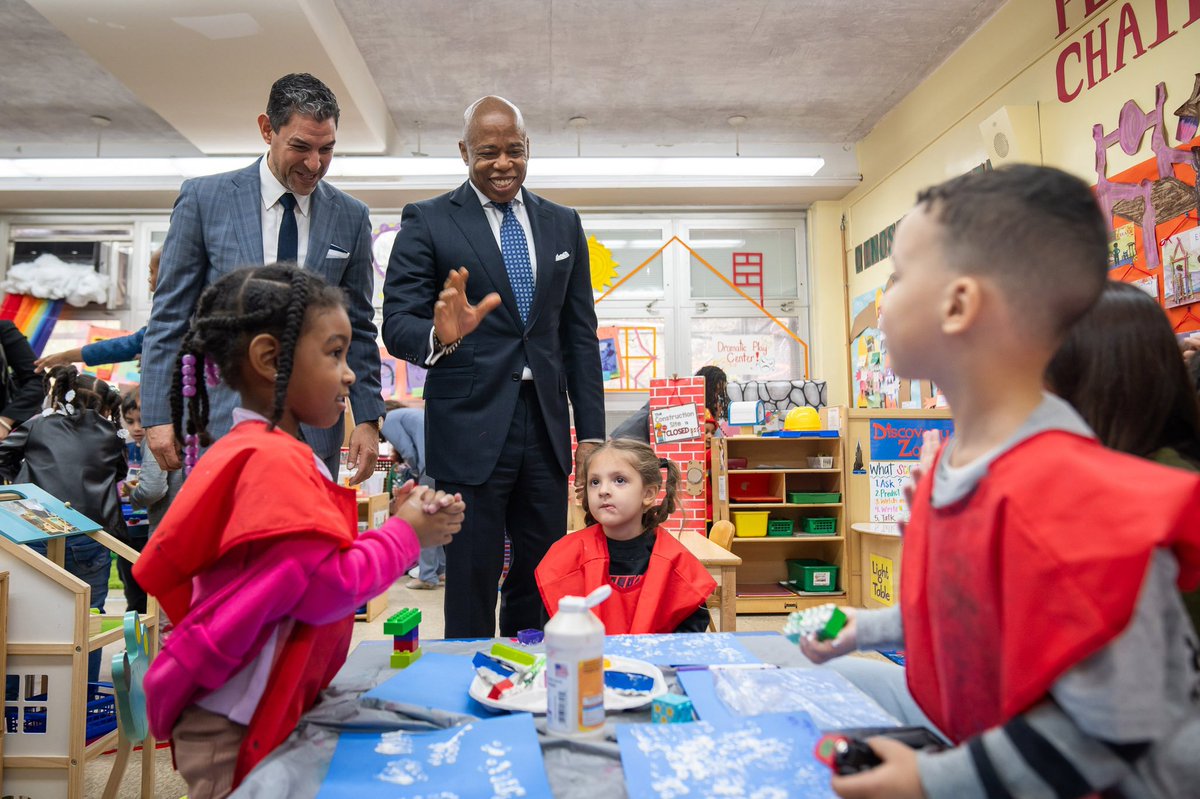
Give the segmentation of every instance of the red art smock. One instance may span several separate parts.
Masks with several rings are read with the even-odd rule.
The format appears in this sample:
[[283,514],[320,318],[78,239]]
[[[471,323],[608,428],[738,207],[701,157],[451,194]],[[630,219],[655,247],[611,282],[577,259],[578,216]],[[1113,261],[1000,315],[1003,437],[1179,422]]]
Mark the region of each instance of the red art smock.
[[[660,527],[656,531],[656,538],[643,579],[636,585],[624,587],[613,585],[612,596],[593,610],[604,624],[606,635],[671,633],[700,607],[716,588],[716,582],[699,561],[672,534]],[[584,596],[602,585],[610,585],[608,540],[599,524],[567,535],[552,546],[534,572],[546,608],[552,616],[563,596]]]
[[[141,585],[158,599],[176,627],[145,677],[151,727],[160,738],[169,733],[183,708],[222,685],[258,656],[266,639],[284,618],[292,619],[286,639],[279,646],[265,690],[250,722],[239,754],[235,785],[290,733],[342,665],[348,651],[358,594],[378,593],[416,556],[417,543],[408,524],[393,518],[382,529],[357,536],[356,494],[329,481],[318,470],[310,447],[279,430],[268,432],[263,422],[248,421],[238,424],[200,459],[133,570]],[[269,548],[273,558],[250,557],[243,571],[222,567],[241,553],[260,553]],[[222,573],[238,573],[203,595],[194,595],[194,587]]]
[[1091,438],[1053,429],[1022,441],[990,463],[988,474],[967,497],[945,507],[931,506],[932,473],[919,483],[904,541],[901,599],[909,688],[926,715],[957,744],[1011,719],[1044,698],[1061,675],[1114,640],[1129,624],[1154,549],[1170,547],[1179,563],[1179,586],[1187,591],[1200,583],[1200,478],[1108,449]]

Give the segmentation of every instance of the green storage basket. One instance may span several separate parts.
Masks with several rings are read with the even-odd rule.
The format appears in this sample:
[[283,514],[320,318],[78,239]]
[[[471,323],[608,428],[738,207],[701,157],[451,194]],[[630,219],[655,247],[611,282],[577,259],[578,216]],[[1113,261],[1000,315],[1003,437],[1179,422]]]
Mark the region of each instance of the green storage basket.
[[831,492],[788,492],[788,502],[791,504],[832,504],[841,502],[841,493]]
[[794,522],[792,519],[769,519],[767,526],[767,536],[782,537],[793,536]]
[[834,593],[838,591],[838,566],[818,559],[788,559],[787,565],[790,584],[796,589],[808,592],[829,593]]
[[836,517],[810,517],[801,520],[801,529],[804,534],[813,535],[835,535],[837,532],[837,521]]

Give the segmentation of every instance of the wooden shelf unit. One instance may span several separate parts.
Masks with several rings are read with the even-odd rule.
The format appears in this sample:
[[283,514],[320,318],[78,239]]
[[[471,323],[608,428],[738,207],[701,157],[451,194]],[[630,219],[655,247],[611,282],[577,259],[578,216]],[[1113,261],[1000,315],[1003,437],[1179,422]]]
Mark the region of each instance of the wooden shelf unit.
[[[737,568],[737,613],[783,614],[825,603],[849,604],[849,575],[848,571],[845,460],[845,427],[840,428],[838,437],[793,438],[737,436],[713,440],[713,472],[714,520],[732,520],[733,511],[770,511],[770,519],[791,519],[796,533],[787,537],[733,537],[731,548],[743,561]],[[795,558],[818,558],[838,566],[838,591],[818,596],[793,594],[774,596],[751,595],[756,587],[777,584],[788,578],[786,560]],[[769,474],[767,492],[746,503],[732,498],[735,482],[739,476]],[[799,534],[802,519],[810,517],[835,517],[837,530],[831,535]],[[787,502],[789,492],[841,493],[840,503],[798,504]],[[833,456],[832,469],[807,468],[808,456]],[[745,458],[746,468],[728,469],[729,458]],[[844,424],[845,408],[835,416]],[[821,413],[823,424],[827,417],[824,409]],[[779,501],[762,501],[768,496]]]

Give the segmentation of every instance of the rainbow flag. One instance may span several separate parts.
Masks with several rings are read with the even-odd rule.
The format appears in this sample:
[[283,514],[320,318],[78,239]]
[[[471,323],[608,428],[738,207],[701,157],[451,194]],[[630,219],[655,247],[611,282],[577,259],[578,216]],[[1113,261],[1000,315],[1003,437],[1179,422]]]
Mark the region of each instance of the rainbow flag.
[[28,339],[36,356],[40,356],[48,340],[61,313],[63,300],[53,300],[18,294],[6,294],[0,305],[0,319],[12,320],[17,327]]

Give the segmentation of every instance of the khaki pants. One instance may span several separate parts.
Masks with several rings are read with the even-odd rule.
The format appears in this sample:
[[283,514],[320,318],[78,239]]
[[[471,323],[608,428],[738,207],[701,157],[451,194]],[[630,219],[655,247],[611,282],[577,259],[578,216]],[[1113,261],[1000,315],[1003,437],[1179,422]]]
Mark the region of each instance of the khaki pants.
[[247,728],[220,715],[190,704],[183,712],[173,730],[174,755],[176,768],[187,783],[189,790],[189,799],[224,799],[231,791],[239,750]]

